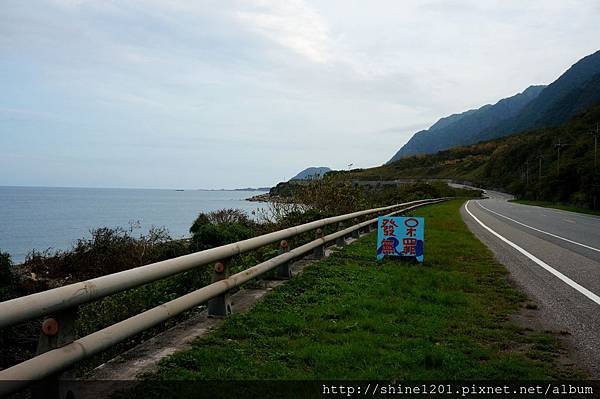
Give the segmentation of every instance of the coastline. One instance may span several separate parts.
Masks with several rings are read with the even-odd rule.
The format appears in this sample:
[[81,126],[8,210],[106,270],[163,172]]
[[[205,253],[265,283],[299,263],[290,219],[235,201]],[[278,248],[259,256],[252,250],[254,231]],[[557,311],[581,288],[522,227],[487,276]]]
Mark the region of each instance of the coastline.
[[271,202],[273,201],[272,197],[268,191],[267,193],[259,194],[245,199],[246,201],[255,202]]
[[269,203],[292,203],[293,201],[289,198],[277,195],[272,195],[269,193],[263,193],[265,194],[261,194],[253,196],[249,198],[246,198],[246,201],[252,202]]
[[152,226],[166,228],[171,236],[176,239],[188,236],[190,227],[200,212],[209,212],[221,209],[240,209],[250,214],[258,208],[266,207],[266,203],[254,201],[245,201],[249,197],[264,193],[239,191],[162,190],[83,188],[68,188],[20,187],[12,188],[0,187],[0,251],[9,253],[14,263],[21,264],[33,249],[42,252],[50,248],[54,250],[69,250],[79,238],[88,237],[90,230],[102,227],[114,228],[119,227],[129,230],[135,235],[147,233]]

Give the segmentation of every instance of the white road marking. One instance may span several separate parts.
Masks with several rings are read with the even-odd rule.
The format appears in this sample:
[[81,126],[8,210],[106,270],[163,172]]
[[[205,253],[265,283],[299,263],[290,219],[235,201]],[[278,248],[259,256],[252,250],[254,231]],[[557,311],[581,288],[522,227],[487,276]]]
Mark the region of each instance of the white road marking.
[[522,206],[526,206],[538,208],[538,209],[548,211],[548,212],[564,216],[567,216],[580,219],[597,221],[600,220],[600,216],[596,215],[588,214],[584,214],[579,212],[562,210],[557,208],[547,207],[537,206],[539,205],[519,204],[518,202],[516,203]]
[[488,208],[477,202],[478,205],[482,208],[501,217],[502,217],[518,224],[531,229],[551,236],[565,241],[573,244],[581,246],[594,251],[600,252],[600,249],[581,243],[571,240],[537,228],[525,224],[507,216],[501,214]]
[[538,258],[521,247],[512,242],[493,230],[478,219],[468,208],[468,206],[471,201],[469,200],[465,205],[465,209],[470,216],[485,229],[504,242],[512,247],[561,280],[590,299],[597,304],[600,305],[600,297],[553,268],[549,265]]

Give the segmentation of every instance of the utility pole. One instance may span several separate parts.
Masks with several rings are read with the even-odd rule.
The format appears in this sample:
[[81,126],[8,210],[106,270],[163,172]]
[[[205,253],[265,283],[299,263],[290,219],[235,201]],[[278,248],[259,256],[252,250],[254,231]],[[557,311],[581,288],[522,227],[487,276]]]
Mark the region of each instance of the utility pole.
[[538,178],[538,182],[541,181],[542,175],[542,162],[543,156],[541,153],[537,155],[538,161]]
[[557,175],[561,174],[560,173],[560,152],[561,148],[570,145],[567,143],[561,143],[560,139],[559,137],[557,145],[556,143],[555,146],[557,149]]
[[525,173],[524,166],[521,166],[521,176],[520,178],[523,182],[525,179]]
[[600,125],[597,121],[595,131],[593,130],[588,133],[594,136],[594,171],[598,170],[597,169],[597,149],[598,137],[600,133],[599,126],[600,128]]
[[529,160],[526,160],[526,185],[529,185]]

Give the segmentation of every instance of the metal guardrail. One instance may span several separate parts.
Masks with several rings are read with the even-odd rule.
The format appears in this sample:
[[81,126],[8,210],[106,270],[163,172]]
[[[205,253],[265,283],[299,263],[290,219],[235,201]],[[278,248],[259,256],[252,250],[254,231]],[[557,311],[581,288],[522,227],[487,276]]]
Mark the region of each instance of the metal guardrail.
[[[285,243],[282,247],[282,254],[228,277],[221,263],[221,270],[214,269],[220,277],[210,284],[190,293],[124,320],[84,337],[73,340],[72,323],[79,305],[149,283],[217,261],[222,261],[242,253],[329,225],[373,214],[379,214],[396,209],[388,215],[405,212],[418,207],[447,200],[442,198],[415,201],[327,218],[230,244],[112,274],[18,298],[0,303],[0,328],[51,314],[60,315],[58,324],[54,319],[47,319],[41,329],[49,338],[49,344],[37,352],[44,352],[32,358],[0,372],[0,396],[17,391],[37,380],[48,378],[64,371],[83,359],[87,358],[198,305],[220,298],[222,304],[225,295],[232,289],[277,267],[287,266],[292,260],[312,251],[324,248],[326,244],[335,240],[339,243],[344,238],[376,223],[378,218],[371,219],[325,236],[317,234],[317,239],[290,250]],[[52,339],[62,327],[62,321],[70,321],[71,327],[69,332]]]

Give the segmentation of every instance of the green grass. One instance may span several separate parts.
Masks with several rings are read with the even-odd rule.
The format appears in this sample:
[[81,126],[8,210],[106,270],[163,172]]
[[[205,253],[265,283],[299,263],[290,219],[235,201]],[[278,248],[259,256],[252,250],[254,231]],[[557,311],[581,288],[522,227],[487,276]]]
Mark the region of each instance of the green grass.
[[508,285],[504,268],[496,262],[491,252],[471,234],[461,220],[458,212],[462,201],[458,200],[423,208],[414,213],[426,217],[426,247],[424,266],[392,260],[375,261],[375,234],[366,236],[332,256],[307,268],[304,273],[270,293],[249,312],[231,316],[221,328],[194,343],[192,349],[175,354],[161,362],[158,372],[147,376],[147,380],[169,380],[358,379],[442,380],[467,379],[519,380],[579,377],[579,372],[557,366],[559,342],[554,336],[517,327],[509,321],[510,315],[525,305],[523,295]]
[[509,202],[513,202],[526,205],[531,205],[562,210],[567,211],[573,212],[600,216],[600,210],[593,210],[574,206],[542,201],[524,200],[512,200]]

